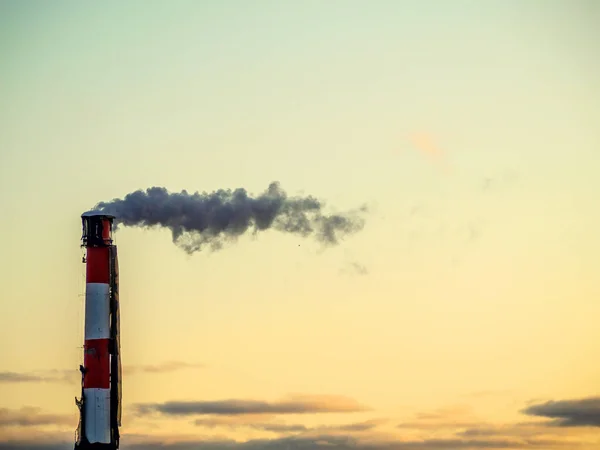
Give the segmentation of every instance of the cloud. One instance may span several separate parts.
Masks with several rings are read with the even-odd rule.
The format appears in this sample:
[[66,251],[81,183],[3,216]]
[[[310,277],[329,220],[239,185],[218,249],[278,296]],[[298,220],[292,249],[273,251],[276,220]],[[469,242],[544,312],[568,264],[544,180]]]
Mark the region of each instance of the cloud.
[[481,422],[471,421],[465,421],[449,420],[447,421],[434,421],[430,422],[426,421],[408,421],[399,423],[396,427],[400,429],[427,430],[450,430],[480,427]]
[[234,429],[242,427],[254,427],[262,423],[266,423],[276,417],[274,415],[256,414],[249,414],[245,415],[210,415],[193,420],[193,425],[200,426],[207,428],[223,427],[226,428]]
[[259,423],[250,425],[251,428],[259,430],[277,433],[301,432],[305,432],[311,429],[301,424],[281,424],[273,423],[275,424],[263,423]]
[[409,140],[414,147],[421,152],[431,157],[440,158],[443,156],[443,152],[440,148],[435,142],[433,136],[427,133],[413,133],[408,136]]
[[[563,427],[548,427],[545,422],[533,422],[506,424],[490,424],[473,422],[470,429],[453,422],[468,412],[462,405],[418,415],[417,423],[426,425],[417,433],[388,434],[385,428],[373,430],[386,421],[375,419],[351,424],[311,426],[270,421],[276,416],[264,413],[261,405],[268,404],[270,410],[281,411],[281,406],[308,399],[315,403],[356,404],[353,400],[342,397],[297,397],[272,403],[252,402],[260,406],[254,414],[226,414],[218,413],[212,417],[199,418],[195,423],[202,426],[221,425],[243,426],[256,430],[276,433],[274,438],[254,438],[245,441],[233,440],[227,436],[202,433],[187,435],[155,435],[128,433],[124,430],[121,443],[121,450],[317,450],[334,448],[341,450],[482,450],[490,449],[507,450],[589,450],[598,448],[598,437],[583,429],[576,430]],[[0,433],[0,449],[54,450],[72,448],[71,432],[42,431],[44,425],[65,422],[65,417],[41,414],[36,408],[23,408],[19,410],[1,410],[0,417],[11,426],[16,425],[17,434]],[[566,403],[580,403],[594,398],[563,402],[551,402],[541,405],[534,405],[529,408]],[[447,423],[449,428],[428,428],[435,423]],[[183,415],[190,414],[186,408]]]
[[[414,420],[404,421],[395,426],[400,429],[425,430],[453,430],[480,427],[482,423],[469,417],[459,418],[462,416],[462,412],[457,408],[455,409],[441,410],[431,413],[418,414]],[[455,414],[450,413],[454,410]]]
[[[325,434],[317,436],[307,437],[290,436],[276,439],[257,439],[244,442],[238,442],[231,440],[212,440],[174,441],[170,439],[165,441],[157,440],[144,440],[140,442],[128,443],[127,435],[123,436],[121,446],[122,450],[256,450],[294,450],[309,449],[314,450],[335,448],[339,450],[467,450],[501,449],[521,450],[532,449],[547,450],[555,448],[566,448],[573,449],[579,446],[570,442],[566,445],[552,441],[542,440],[517,441],[512,439],[497,439],[493,440],[479,439],[441,439],[377,441],[369,440],[362,440],[349,436],[334,436]],[[68,443],[13,441],[0,443],[0,450],[17,449],[40,450],[54,450],[70,448]]]
[[468,438],[510,437],[524,439],[548,437],[557,438],[573,437],[575,435],[572,430],[566,428],[554,427],[548,427],[546,423],[542,422],[520,422],[522,423],[502,424],[480,424],[455,433],[456,436]]
[[[65,383],[72,384],[80,382],[81,378],[81,374],[78,368],[64,370],[42,370],[26,372],[18,372],[8,371],[0,372],[0,384],[31,383]],[[154,365],[142,365],[124,366],[123,371],[125,375],[131,375],[141,373],[150,373],[154,374],[163,373],[168,373],[186,369],[203,368],[205,365],[194,363],[188,363],[176,361],[170,361]]]
[[[561,448],[575,449],[580,448],[589,449],[596,448],[600,441],[584,429],[577,431],[563,427],[549,427],[548,422],[534,421],[511,423],[495,423],[479,420],[468,407],[458,405],[453,407],[417,414],[413,420],[404,422],[397,425],[398,429],[405,430],[411,436],[444,437],[443,441],[438,442],[440,449],[451,448],[462,449],[465,442],[479,442],[473,449],[494,448],[504,448],[512,450],[535,448],[542,448],[546,450]],[[494,447],[499,442],[507,443],[506,447]],[[449,442],[455,442],[457,446],[452,446]],[[428,443],[434,442],[426,439]]]
[[11,440],[0,442],[0,450],[64,450],[73,448],[73,443],[65,441],[50,442],[42,443],[38,441],[22,440]]
[[191,415],[234,415],[257,414],[293,414],[316,413],[342,413],[366,411],[368,408],[347,397],[335,396],[294,396],[285,400],[274,402],[232,399],[213,401],[171,401],[163,403],[145,404],[135,405],[139,415],[146,415],[156,412],[166,415],[176,416]]
[[0,428],[15,426],[24,427],[30,427],[50,425],[59,425],[72,423],[72,417],[68,416],[53,414],[42,414],[40,408],[24,407],[17,410],[5,408],[0,408]]
[[153,365],[148,365],[126,366],[123,369],[124,373],[128,374],[128,375],[136,373],[166,373],[173,372],[181,370],[189,369],[204,368],[206,365],[195,363],[187,363],[179,361],[170,361],[159,364]]
[[[341,431],[356,431],[354,432],[371,430],[386,421],[382,419],[374,419],[370,420],[361,422],[338,426],[333,428],[337,429]],[[327,427],[330,428],[332,427]]]
[[386,421],[379,419],[374,419],[366,421],[341,425],[308,427],[302,424],[291,424],[272,422],[260,421],[260,416],[231,416],[227,417],[211,417],[198,419],[194,421],[195,425],[211,428],[218,427],[226,427],[234,429],[245,428],[282,434],[292,433],[335,432],[360,432],[372,430]]
[[9,383],[32,382],[36,382],[43,381],[43,377],[37,375],[21,373],[11,372],[0,372],[0,383]]
[[421,430],[450,431],[463,430],[471,428],[476,428],[487,425],[473,417],[470,406],[459,404],[416,414],[412,420],[404,421],[396,425],[396,428],[407,430]]
[[[339,450],[482,450],[488,449],[509,450],[542,450],[575,449],[590,450],[598,444],[597,440],[585,440],[564,428],[548,428],[538,423],[499,425],[483,425],[454,434],[440,433],[440,429],[423,429],[424,433],[396,436],[386,435],[383,431],[369,432],[385,421],[376,419],[344,425],[327,425],[311,427],[299,424],[256,422],[249,421],[246,425],[255,430],[277,433],[276,437],[236,441],[225,436],[202,437],[203,433],[188,435],[151,435],[122,433],[121,450],[303,450],[317,450],[335,448]],[[16,449],[45,450],[54,450],[72,448],[72,443],[68,440],[71,433],[43,433],[32,427],[25,429],[18,435],[0,437],[0,450]],[[234,424],[237,420],[248,421],[250,416],[218,416],[205,420],[197,420],[204,425],[212,422]],[[255,415],[254,420],[264,419],[264,415]],[[50,421],[38,420],[43,423]]]
[[39,383],[43,382],[60,383],[69,383],[73,381],[73,376],[77,377],[79,372],[76,370],[50,370],[46,371],[18,372],[4,371],[6,372],[0,372],[0,384],[15,383]]
[[532,405],[521,411],[528,415],[555,419],[549,423],[552,425],[566,427],[580,427],[585,426],[600,427],[600,397],[591,397],[579,399],[556,401],[549,401],[545,403],[537,404]]
[[437,143],[437,139],[430,133],[418,132],[409,134],[407,137],[411,145],[421,153],[430,158],[435,162],[448,174],[451,170],[451,169],[443,151]]
[[129,446],[123,445],[123,450],[153,449],[194,450],[272,450],[329,449],[334,447],[338,450],[425,450],[498,449],[547,449],[556,443],[541,440],[537,441],[533,440],[526,443],[519,443],[512,440],[437,439],[402,441],[398,440],[392,441],[362,441],[349,436],[343,436],[322,435],[311,437],[301,437],[293,436],[275,439],[257,439],[244,442],[226,441],[200,441],[169,444],[146,442],[142,444],[136,444]]
[[438,409],[432,412],[425,413],[421,413],[416,416],[418,420],[437,420],[441,419],[454,418],[457,416],[464,415],[468,414],[471,410],[469,406],[465,405],[457,405]]

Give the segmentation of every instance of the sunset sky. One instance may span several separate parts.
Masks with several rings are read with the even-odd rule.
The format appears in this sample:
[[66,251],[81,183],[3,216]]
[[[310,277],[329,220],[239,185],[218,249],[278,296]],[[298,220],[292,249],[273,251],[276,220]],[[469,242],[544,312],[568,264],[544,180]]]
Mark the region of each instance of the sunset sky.
[[600,3],[592,0],[431,0],[173,1],[139,0],[94,2],[2,0],[0,8],[0,233],[4,238],[0,260],[0,449],[71,449],[79,415],[73,398],[80,395],[85,285],[80,215],[97,203],[158,185],[173,192],[244,188],[258,196],[275,180],[291,195],[314,195],[333,212],[368,206],[363,230],[326,249],[314,240],[272,231],[245,236],[217,251],[188,254],[172,242],[168,229],[121,228],[115,235],[119,251],[124,404],[121,449],[291,450],[296,448],[373,450],[596,449],[600,447],[600,207]]

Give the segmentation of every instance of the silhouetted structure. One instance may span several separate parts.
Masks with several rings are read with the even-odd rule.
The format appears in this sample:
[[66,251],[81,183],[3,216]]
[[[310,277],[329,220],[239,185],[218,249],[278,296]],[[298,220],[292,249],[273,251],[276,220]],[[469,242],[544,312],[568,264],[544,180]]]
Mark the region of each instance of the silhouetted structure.
[[115,450],[119,448],[119,428],[121,424],[121,398],[122,392],[120,350],[118,279],[118,267],[117,248],[112,242],[113,216],[100,213],[89,212],[82,215],[82,247],[86,247],[86,255],[83,260],[86,266],[85,328],[84,363],[80,368],[82,375],[82,392],[80,400],[76,398],[76,403],[80,411],[80,418],[76,434],[75,450],[103,449],[108,450]]

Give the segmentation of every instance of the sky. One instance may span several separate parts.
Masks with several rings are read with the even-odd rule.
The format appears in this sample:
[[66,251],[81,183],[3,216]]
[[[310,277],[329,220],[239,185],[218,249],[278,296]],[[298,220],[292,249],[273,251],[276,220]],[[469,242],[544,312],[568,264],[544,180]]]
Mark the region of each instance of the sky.
[[275,180],[290,196],[313,195],[332,213],[368,205],[363,229],[332,245],[275,230],[246,234],[219,250],[188,253],[173,243],[169,230],[122,227],[114,234],[119,249],[123,379],[122,449],[238,450],[322,448],[390,450],[487,449],[596,449],[600,443],[600,349],[599,210],[600,174],[600,4],[591,0],[383,1],[172,1],[142,0],[91,2],[3,0],[0,4],[0,232],[5,237],[0,260],[0,342],[0,449],[71,449],[79,415],[73,399],[80,394],[78,366],[82,363],[85,285],[80,215],[97,204],[154,186],[189,193],[241,188],[259,196]]

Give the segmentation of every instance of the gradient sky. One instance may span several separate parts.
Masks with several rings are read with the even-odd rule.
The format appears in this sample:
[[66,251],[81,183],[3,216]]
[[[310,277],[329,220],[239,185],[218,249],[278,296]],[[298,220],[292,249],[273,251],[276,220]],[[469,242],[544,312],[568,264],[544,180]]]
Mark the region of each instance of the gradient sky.
[[[325,252],[313,241],[271,232],[241,239],[219,252],[188,255],[172,243],[168,230],[121,229],[116,236],[120,256],[124,379],[123,449],[190,442],[189,448],[223,448],[231,438],[240,449],[320,447],[358,448],[375,443],[382,449],[595,448],[600,442],[600,338],[599,317],[600,191],[600,3],[593,1],[382,1],[166,1],[88,2],[3,0],[0,7],[0,234],[5,236],[0,261],[0,342],[0,450],[33,439],[28,448],[70,448],[77,422],[78,367],[82,360],[85,278],[79,245],[81,213],[94,205],[150,186],[203,191],[242,187],[257,195],[275,180],[290,194],[313,194],[337,210],[370,205],[364,230]],[[248,405],[250,414],[214,414],[218,406],[240,407],[233,399],[273,403]],[[181,416],[166,402],[193,401],[198,414]],[[289,401],[295,414],[278,412],[277,403]]]

